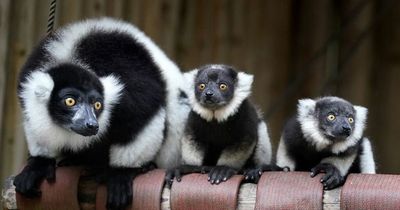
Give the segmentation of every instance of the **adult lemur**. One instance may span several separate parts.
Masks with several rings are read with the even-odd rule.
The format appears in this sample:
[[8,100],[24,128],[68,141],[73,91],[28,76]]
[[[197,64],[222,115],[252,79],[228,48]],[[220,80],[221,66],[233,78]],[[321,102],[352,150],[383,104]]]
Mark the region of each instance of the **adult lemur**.
[[327,173],[322,177],[321,181],[325,189],[331,189],[343,184],[348,173],[375,173],[375,166],[370,141],[363,134],[367,117],[367,109],[360,106],[355,106],[343,99],[335,97],[324,97],[316,100],[308,99],[299,100],[297,112],[297,116],[289,120],[286,125],[282,135],[277,153],[277,165],[281,167],[288,167],[292,170],[301,171],[311,171],[311,176],[313,177],[322,172]]
[[18,192],[30,197],[40,195],[38,187],[42,179],[55,180],[54,175],[56,160],[63,158],[93,167],[108,168],[107,190],[108,188],[107,207],[113,209],[122,209],[132,201],[132,179],[141,171],[141,167],[155,159],[160,167],[174,167],[178,162],[179,144],[174,144],[174,140],[179,138],[183,131],[185,117],[189,109],[188,104],[180,98],[185,95],[180,91],[183,80],[183,76],[175,64],[142,32],[128,23],[107,18],[83,21],[61,28],[45,38],[32,53],[21,70],[18,93],[24,116],[24,125],[30,156],[27,166],[23,170],[15,179],[14,183]]
[[166,180],[170,185],[175,176],[177,181],[180,181],[181,175],[194,172],[208,172],[208,179],[211,184],[217,184],[228,179],[239,171],[247,167],[253,167],[270,163],[271,157],[271,146],[267,131],[266,125],[254,106],[248,99],[251,92],[251,87],[253,80],[253,76],[241,72],[237,73],[232,67],[224,65],[206,65],[185,74],[187,81],[191,87],[189,94],[189,98],[192,109],[189,115],[184,137],[181,142],[182,146],[182,166],[167,172]]

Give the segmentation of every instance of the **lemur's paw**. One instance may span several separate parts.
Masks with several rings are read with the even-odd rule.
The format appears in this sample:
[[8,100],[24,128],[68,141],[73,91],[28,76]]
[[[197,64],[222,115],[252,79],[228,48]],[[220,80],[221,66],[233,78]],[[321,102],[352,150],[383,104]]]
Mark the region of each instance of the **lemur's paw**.
[[262,175],[263,172],[268,171],[289,171],[291,170],[287,167],[280,167],[274,164],[267,164],[254,168],[245,170],[244,173],[244,177],[245,181],[257,183]]
[[186,165],[182,165],[176,168],[166,170],[165,182],[168,188],[170,188],[171,187],[174,180],[174,179],[179,182],[181,181],[183,175],[184,175],[192,173],[201,173],[203,174],[210,171],[210,168],[206,166],[202,166]]
[[208,174],[208,181],[212,184],[218,184],[226,181],[238,172],[237,170],[230,167],[224,166],[216,166],[212,168]]
[[39,190],[39,186],[42,181],[43,181],[44,177],[43,175],[32,170],[31,169],[27,170],[24,169],[21,173],[16,176],[14,180],[14,184],[16,188],[16,192],[20,193],[25,196],[29,198],[32,198],[41,196],[41,191]]
[[321,173],[325,173],[325,174],[321,179],[320,181],[323,185],[325,190],[330,190],[335,188],[343,184],[346,178],[342,176],[340,172],[336,167],[331,164],[325,163],[320,163],[315,167],[311,169],[311,177],[315,177],[317,174]]
[[250,182],[256,183],[257,184],[263,172],[261,168],[259,167],[252,169],[248,169],[244,171],[244,177],[245,181]]
[[107,184],[107,201],[106,206],[108,210],[122,210],[124,209],[132,203],[133,190],[132,189],[132,181],[135,175],[128,173],[130,172],[124,171],[119,171],[112,173],[112,175],[108,177]]
[[49,182],[55,182],[55,169],[56,171],[55,163],[55,159],[39,157],[30,157],[27,164],[20,174],[17,175],[14,180],[14,184],[17,192],[23,194],[24,196],[32,198],[41,196],[41,192],[39,188],[42,181],[45,179]]
[[169,169],[166,171],[165,180],[166,186],[170,189],[174,180],[174,177],[179,183],[181,180],[181,176],[182,178],[181,172],[181,168],[177,167],[178,168]]

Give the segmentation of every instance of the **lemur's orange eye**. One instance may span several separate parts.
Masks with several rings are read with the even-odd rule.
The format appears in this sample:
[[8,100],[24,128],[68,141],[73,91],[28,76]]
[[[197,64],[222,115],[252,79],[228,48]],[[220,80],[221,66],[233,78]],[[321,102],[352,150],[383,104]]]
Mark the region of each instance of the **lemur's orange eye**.
[[351,124],[352,123],[354,122],[354,119],[351,117],[349,117],[348,120]]
[[66,100],[65,98],[65,105],[69,107],[71,107],[75,105],[76,103],[75,99],[71,98],[67,98]]
[[201,84],[197,87],[201,90],[204,90],[206,86],[206,85],[202,83],[203,84]]
[[227,89],[227,85],[225,84],[220,84],[219,88],[222,90],[226,90]]
[[327,119],[331,121],[335,120],[336,119],[335,115],[331,114],[329,115],[328,115]]
[[101,102],[95,102],[94,106],[96,110],[100,110],[102,106]]

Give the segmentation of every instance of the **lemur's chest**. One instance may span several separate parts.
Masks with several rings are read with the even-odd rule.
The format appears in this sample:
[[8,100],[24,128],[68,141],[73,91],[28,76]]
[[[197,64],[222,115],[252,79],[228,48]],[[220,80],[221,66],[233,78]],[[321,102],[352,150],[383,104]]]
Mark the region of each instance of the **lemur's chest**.
[[197,127],[193,129],[193,141],[198,145],[198,149],[202,152],[202,165],[216,165],[221,156],[225,149],[232,145],[235,141],[235,134],[231,126],[230,126],[225,123],[207,122],[209,123],[199,123],[203,125]]
[[211,166],[216,165],[226,165],[239,168],[242,167],[250,156],[255,146],[255,138],[251,138],[248,132],[244,132],[240,127],[240,122],[231,119],[225,122],[219,122],[213,121],[209,122],[200,119],[192,118],[189,124],[188,131],[189,135],[182,143],[182,157],[185,164],[198,165],[207,165]]

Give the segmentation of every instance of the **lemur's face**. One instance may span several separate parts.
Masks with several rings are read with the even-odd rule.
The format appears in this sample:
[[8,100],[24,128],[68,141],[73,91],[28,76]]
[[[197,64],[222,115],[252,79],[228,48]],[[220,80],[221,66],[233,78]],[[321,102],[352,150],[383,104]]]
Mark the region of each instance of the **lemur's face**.
[[96,135],[99,129],[99,125],[97,119],[103,110],[103,89],[101,83],[95,76],[90,73],[80,71],[74,67],[68,66],[60,68],[69,68],[67,69],[54,69],[51,71],[68,71],[70,76],[66,76],[60,77],[61,74],[54,74],[50,71],[49,73],[51,74],[56,85],[53,90],[51,96],[48,106],[49,106],[50,115],[56,123],[65,128],[83,136],[89,136]]
[[230,102],[234,95],[237,74],[231,67],[222,65],[212,65],[210,66],[206,66],[199,70],[195,80],[195,96],[197,101],[203,106],[209,109],[215,110],[222,107]]
[[316,114],[318,118],[319,123],[319,127],[323,135],[324,135],[329,139],[335,141],[345,140],[348,137],[353,133],[355,125],[355,109],[351,104],[346,101],[326,100],[320,100],[316,105]]

